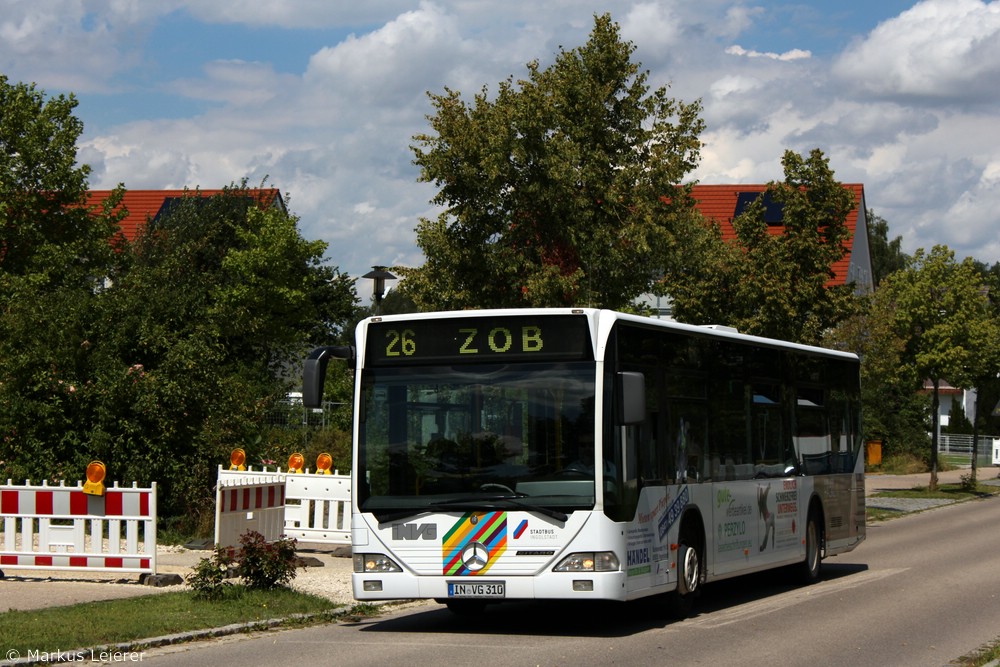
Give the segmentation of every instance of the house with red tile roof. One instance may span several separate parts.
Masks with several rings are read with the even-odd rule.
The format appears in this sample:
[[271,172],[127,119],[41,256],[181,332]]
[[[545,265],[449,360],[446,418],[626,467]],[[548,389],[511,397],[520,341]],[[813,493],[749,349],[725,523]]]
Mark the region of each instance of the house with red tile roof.
[[[846,225],[850,233],[844,258],[831,267],[834,275],[828,284],[833,285],[855,284],[857,293],[868,293],[874,289],[873,276],[868,230],[867,212],[863,184],[843,184],[854,194],[855,206],[848,215]],[[741,213],[768,188],[765,184],[715,185],[697,185],[693,186],[692,194],[696,202],[696,206],[703,216],[719,225],[724,240],[736,239],[732,223],[735,217]],[[781,211],[780,207],[765,200],[765,218],[771,234],[779,234],[783,231]]]
[[[136,239],[141,228],[148,223],[155,223],[158,218],[165,214],[184,197],[209,197],[224,193],[223,189],[205,190],[185,190],[126,190],[122,202],[114,211],[126,210],[127,214],[120,223],[122,234],[130,243]],[[285,205],[280,193],[276,188],[254,189],[246,190],[263,207],[278,207],[285,211]],[[100,207],[111,194],[112,190],[92,190],[88,193],[87,206]]]

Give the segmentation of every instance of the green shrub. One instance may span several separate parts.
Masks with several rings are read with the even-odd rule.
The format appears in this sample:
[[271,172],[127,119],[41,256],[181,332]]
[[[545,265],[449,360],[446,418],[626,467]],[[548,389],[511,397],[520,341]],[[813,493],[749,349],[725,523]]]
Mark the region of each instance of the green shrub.
[[193,590],[196,597],[209,600],[216,600],[222,597],[227,587],[231,585],[229,581],[235,559],[235,550],[231,547],[220,547],[216,546],[212,558],[202,558],[191,573],[187,576],[186,580]]
[[297,558],[295,554],[296,540],[284,538],[268,543],[262,534],[250,529],[240,537],[240,549],[217,546],[211,558],[203,558],[186,579],[198,598],[212,600],[221,599],[231,585],[230,579],[239,576],[247,589],[270,590],[286,586],[296,575]]
[[881,472],[889,474],[912,474],[928,472],[929,468],[926,461],[919,457],[909,453],[890,455],[883,458],[880,468]]
[[241,547],[236,557],[238,561],[236,572],[250,589],[269,590],[287,585],[296,575],[297,559],[295,553],[296,539],[282,538],[270,543],[265,540],[264,536],[255,531],[248,531],[240,537]]

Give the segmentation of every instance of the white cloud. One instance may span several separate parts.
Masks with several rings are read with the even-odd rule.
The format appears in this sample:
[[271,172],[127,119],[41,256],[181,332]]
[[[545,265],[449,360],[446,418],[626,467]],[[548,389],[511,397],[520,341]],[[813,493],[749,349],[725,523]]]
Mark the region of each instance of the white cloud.
[[18,80],[44,83],[43,87],[70,89],[79,94],[114,89],[116,75],[134,65],[140,57],[141,26],[131,23],[130,18],[113,11],[101,12],[102,2],[93,7],[81,0],[54,0],[43,2],[32,0],[5,0],[0,18],[0,71],[10,76],[14,71]]
[[864,38],[851,46],[834,64],[833,73],[841,80],[857,88],[864,94],[888,98],[920,98],[959,102],[1000,101],[1000,2],[985,3],[979,0],[924,0],[899,16],[881,23]]
[[204,79],[179,79],[169,84],[169,89],[185,97],[226,103],[235,106],[253,106],[265,104],[288,90],[295,90],[297,86],[297,76],[277,74],[269,63],[247,62],[240,60],[220,61],[209,62],[203,67]]
[[732,45],[725,50],[726,54],[752,58],[763,58],[780,61],[789,61],[807,59],[812,57],[811,52],[807,50],[797,49],[790,50],[783,53],[767,52],[761,52],[753,50],[747,50],[738,45]]
[[633,6],[620,22],[622,33],[628,35],[628,39],[638,44],[643,44],[647,53],[663,56],[676,49],[682,37],[683,23],[676,11],[667,3],[640,3]]
[[737,5],[726,9],[726,20],[721,34],[726,37],[737,35],[751,27],[755,19],[764,13],[764,9],[758,6],[754,7],[749,7],[742,5]]
[[447,78],[447,72],[458,66],[480,59],[481,46],[464,38],[454,18],[435,5],[423,2],[418,10],[406,12],[375,31],[359,36],[353,34],[337,45],[321,49],[310,60],[305,76],[306,84],[314,89],[326,91],[357,106],[368,104],[412,104],[415,98],[422,98],[428,84],[436,79]]
[[258,0],[186,0],[178,3],[194,16],[208,23],[234,23],[264,27],[301,28],[313,29],[325,27],[370,25],[385,22],[412,7],[412,2],[405,0],[386,0],[355,2],[344,0],[269,0],[265,3]]

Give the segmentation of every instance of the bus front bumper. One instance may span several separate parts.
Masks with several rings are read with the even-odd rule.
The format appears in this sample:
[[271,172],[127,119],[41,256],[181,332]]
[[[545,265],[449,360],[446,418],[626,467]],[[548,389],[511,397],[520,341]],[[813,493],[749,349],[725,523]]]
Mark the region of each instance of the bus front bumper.
[[436,599],[441,600],[470,598],[491,601],[539,599],[623,600],[626,596],[625,585],[625,572],[599,572],[549,573],[539,576],[518,576],[486,575],[450,577],[442,576],[415,576],[405,573],[352,573],[353,596],[359,601],[401,599]]

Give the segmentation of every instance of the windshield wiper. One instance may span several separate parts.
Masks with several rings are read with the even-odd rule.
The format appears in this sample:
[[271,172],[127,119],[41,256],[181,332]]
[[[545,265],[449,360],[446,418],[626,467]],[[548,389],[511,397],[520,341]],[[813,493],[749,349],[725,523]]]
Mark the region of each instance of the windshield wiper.
[[440,509],[476,509],[480,508],[495,509],[501,508],[501,504],[539,513],[561,522],[567,521],[568,515],[560,511],[542,506],[524,502],[518,499],[528,497],[526,494],[500,494],[489,496],[475,496],[432,503],[429,507]]
[[568,521],[568,515],[560,511],[546,507],[523,502],[518,499],[528,497],[525,493],[509,494],[478,495],[432,502],[427,505],[398,511],[378,517],[380,524],[393,522],[437,510],[460,509],[498,509],[512,506],[529,511],[537,512],[561,522]]
[[422,507],[396,511],[385,515],[379,515],[377,511],[373,511],[380,525],[384,523],[390,523],[430,512],[432,508],[426,506]]

